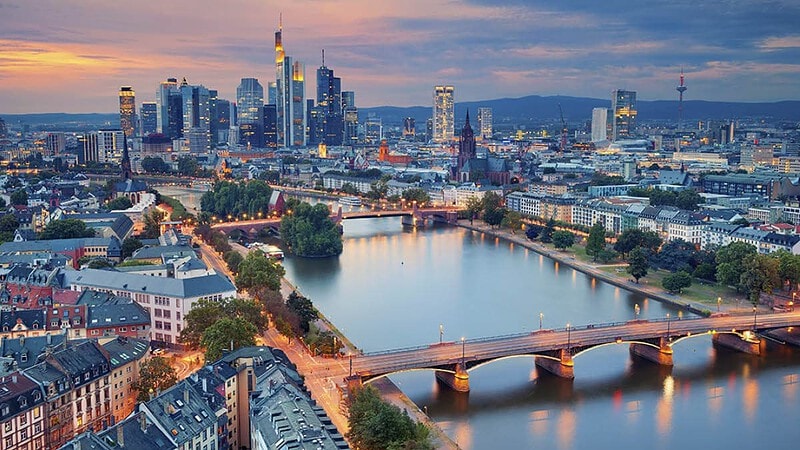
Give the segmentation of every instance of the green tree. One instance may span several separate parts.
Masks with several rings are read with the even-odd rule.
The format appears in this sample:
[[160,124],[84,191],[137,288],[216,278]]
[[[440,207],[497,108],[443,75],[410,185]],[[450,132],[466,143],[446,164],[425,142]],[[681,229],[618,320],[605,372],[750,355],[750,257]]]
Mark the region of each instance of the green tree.
[[131,200],[125,196],[121,196],[109,201],[106,205],[107,209],[112,210],[125,210],[130,208],[133,206]]
[[481,201],[483,207],[484,213],[491,210],[495,209],[500,208],[503,202],[503,198],[498,194],[492,191],[490,191],[485,193]]
[[154,239],[159,237],[160,233],[160,222],[164,219],[164,215],[158,209],[153,209],[148,213],[144,215],[144,228],[141,234],[142,237],[148,239]]
[[125,259],[131,257],[135,251],[142,247],[143,247],[143,243],[138,239],[133,237],[129,237],[124,240],[122,244],[121,249],[122,258]]
[[95,236],[95,232],[92,228],[87,228],[86,224],[82,221],[77,219],[65,219],[52,221],[48,224],[42,233],[40,233],[39,238],[43,240],[62,239],[74,238],[93,237]]
[[551,218],[547,222],[545,226],[542,230],[540,234],[539,238],[542,243],[548,243],[552,242],[552,236],[554,231],[555,225],[555,220]]
[[224,316],[204,331],[200,343],[205,349],[205,358],[207,362],[217,361],[222,355],[222,351],[227,349],[233,351],[239,348],[255,345],[255,336],[258,331],[254,325],[245,319],[238,317],[232,318]]
[[649,231],[643,231],[639,229],[627,229],[618,238],[614,246],[614,250],[620,253],[624,257],[636,247],[640,247],[648,249],[651,253],[656,253],[661,245],[662,240],[655,232]]
[[522,224],[522,217],[520,213],[516,211],[507,210],[503,218],[501,225],[505,227],[509,228],[512,234],[516,234],[516,231],[520,229]]
[[287,303],[288,308],[296,314],[300,320],[300,326],[304,334],[310,330],[310,323],[318,319],[319,315],[318,311],[315,309],[311,300],[294,291],[288,296]]
[[474,196],[472,196],[466,199],[465,205],[468,216],[470,220],[470,224],[472,224],[474,220],[478,218],[483,208],[481,200]]
[[151,393],[154,397],[160,392],[176,384],[178,380],[176,372],[165,358],[159,356],[155,356],[140,364],[139,380],[133,383],[132,387],[138,391],[137,398],[137,402],[144,402],[149,400]]
[[101,257],[97,257],[90,260],[87,267],[91,269],[101,269],[106,268],[113,267],[113,263],[107,259]]
[[800,284],[800,256],[796,255],[784,250],[782,250],[772,254],[771,256],[777,258],[779,262],[779,276],[783,283],[789,285],[793,291],[799,282]]
[[484,221],[493,228],[502,224],[507,210],[501,207],[495,207],[497,208],[489,209],[484,211]]
[[229,270],[234,274],[238,273],[239,266],[244,259],[244,258],[238,251],[234,250],[229,251],[224,253],[223,258]]
[[678,193],[675,200],[675,205],[679,208],[694,211],[698,209],[698,205],[703,202],[702,198],[696,191],[689,189],[691,190],[685,190]]
[[347,436],[353,447],[362,450],[381,450],[388,449],[392,450],[409,449],[429,450],[433,448],[430,438],[430,431],[426,426],[416,423],[403,411],[399,408],[383,401],[374,387],[370,386],[364,386],[353,391],[348,409],[349,429]]
[[249,252],[244,259],[238,266],[239,271],[236,277],[236,285],[239,290],[250,290],[264,287],[277,292],[280,288],[280,280],[285,274],[284,268],[277,262],[271,259],[261,250],[255,250]]
[[775,287],[780,286],[779,265],[779,260],[768,255],[758,254],[749,254],[745,256],[742,266],[743,271],[740,274],[739,287],[741,291],[746,293],[753,304],[757,306],[762,292],[772,293]]
[[166,173],[170,171],[169,165],[165,163],[163,159],[159,157],[153,157],[149,156],[142,159],[141,164],[143,170],[148,173]]
[[184,316],[185,325],[180,332],[179,341],[182,343],[194,348],[200,345],[204,331],[211,326],[222,317],[222,311],[219,302],[205,298],[200,298],[192,307],[188,313]]
[[737,225],[744,226],[746,227],[750,225],[749,221],[745,218],[743,217],[741,217],[730,223],[733,225]]
[[585,248],[586,254],[592,257],[594,262],[596,262],[600,253],[604,250],[606,245],[605,236],[605,229],[602,222],[598,221],[591,227]]
[[681,270],[688,272],[693,272],[698,263],[698,252],[693,243],[680,239],[674,239],[663,245],[658,253],[653,259],[656,266],[662,269],[674,272]]
[[416,201],[417,205],[421,207],[427,206],[430,202],[430,197],[428,193],[422,188],[414,187],[406,190],[402,193],[402,197],[408,201]]
[[692,276],[684,271],[680,271],[670,274],[663,278],[662,283],[664,289],[674,294],[681,293],[683,289],[691,286],[692,282]]
[[281,220],[280,233],[283,240],[294,254],[305,257],[323,257],[340,255],[343,249],[342,237],[338,226],[331,220],[329,210],[325,204],[319,203],[313,206],[307,203],[303,202],[297,206],[292,214],[284,215]]
[[720,248],[716,254],[716,262],[717,266],[716,277],[718,281],[724,285],[736,287],[737,291],[742,292],[742,286],[740,283],[741,276],[744,270],[743,264],[746,258],[757,253],[756,247],[743,242],[733,242]]
[[553,233],[552,236],[553,243],[556,248],[560,250],[564,250],[574,245],[575,236],[572,232],[563,230],[558,230]]
[[27,205],[28,197],[27,192],[25,188],[14,191],[10,196],[10,203],[13,205]]
[[197,161],[194,157],[190,156],[183,156],[177,159],[177,169],[179,174],[185,176],[194,176],[198,173],[199,169],[199,165]]
[[637,284],[639,283],[639,279],[646,276],[649,268],[648,263],[648,251],[640,247],[635,247],[628,255],[628,264],[627,272],[633,276]]
[[3,215],[0,219],[0,243],[12,241],[14,238],[14,234],[19,226],[18,220],[14,214],[8,213]]

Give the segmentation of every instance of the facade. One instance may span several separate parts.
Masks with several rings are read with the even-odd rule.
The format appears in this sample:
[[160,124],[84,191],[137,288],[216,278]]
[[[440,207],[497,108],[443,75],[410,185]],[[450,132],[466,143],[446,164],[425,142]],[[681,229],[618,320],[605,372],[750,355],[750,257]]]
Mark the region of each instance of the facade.
[[493,132],[493,119],[492,108],[488,107],[478,107],[478,121],[479,135],[483,140],[487,140],[492,138]]
[[261,120],[262,108],[264,104],[264,91],[262,86],[256,78],[242,78],[239,85],[236,90],[237,110],[237,122],[240,126],[244,124],[258,124]]
[[163,134],[171,139],[175,139],[182,136],[182,98],[178,86],[177,78],[169,78],[165,81],[161,82],[156,92],[156,98],[157,132]]
[[325,66],[324,61],[324,50],[323,53],[323,64],[317,70],[316,103],[321,112],[320,123],[319,127],[322,132],[320,141],[329,146],[337,146],[342,145],[343,139],[343,117],[341,83],[341,79],[334,76],[334,71]]
[[144,137],[157,132],[158,116],[157,112],[158,108],[156,102],[144,102],[141,104],[140,115],[140,134]]
[[135,92],[131,86],[121,86],[119,93],[120,128],[127,137],[132,137],[135,131],[136,117],[136,113]]
[[184,79],[180,87],[180,91],[182,102],[182,126],[184,137],[188,138],[189,146],[189,151],[194,154],[208,152],[211,148],[211,128],[210,105],[210,93],[208,89],[201,85],[189,85],[184,77]]
[[593,108],[592,112],[591,133],[591,141],[594,142],[609,140],[609,130],[611,123],[610,118],[613,117],[610,110],[607,108]]
[[6,450],[37,450],[45,447],[45,418],[46,414],[43,391],[34,381],[19,372],[15,372],[0,377],[0,447]]
[[771,200],[777,200],[780,196],[785,195],[790,197],[800,195],[800,187],[791,181],[787,176],[781,175],[739,174],[728,174],[724,175],[708,175],[702,178],[702,188],[705,193],[720,194],[736,197],[749,196],[757,196]]
[[299,62],[293,62],[292,58],[286,55],[282,43],[282,23],[275,34],[276,72],[276,107],[278,147],[302,146],[306,145],[306,106],[304,86],[304,66]]
[[133,384],[139,381],[140,364],[149,356],[149,341],[122,337],[118,337],[103,344],[103,349],[107,352],[111,370],[110,377],[110,393],[109,393],[111,413],[113,417],[113,423],[121,422],[134,411],[138,392],[133,388]]
[[670,219],[668,223],[668,235],[667,239],[671,241],[680,239],[693,244],[698,248],[702,245],[703,239],[703,234],[706,223],[703,219],[703,215],[695,214],[687,211],[683,211]]
[[446,85],[434,86],[433,99],[433,141],[436,143],[444,143],[453,141],[455,128],[454,115],[454,87]]
[[637,111],[636,108],[636,91],[614,90],[612,93],[612,110],[613,114],[612,127],[612,140],[628,139],[635,136]]

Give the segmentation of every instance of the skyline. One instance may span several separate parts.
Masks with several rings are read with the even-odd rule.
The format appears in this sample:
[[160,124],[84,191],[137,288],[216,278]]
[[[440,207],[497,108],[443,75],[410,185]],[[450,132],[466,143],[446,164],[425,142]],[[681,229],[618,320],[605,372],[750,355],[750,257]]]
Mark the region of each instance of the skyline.
[[568,5],[524,0],[491,1],[408,0],[400,10],[394,2],[300,0],[286,4],[276,1],[241,0],[223,7],[212,1],[176,0],[167,11],[150,1],[138,4],[81,0],[0,1],[0,113],[75,112],[112,112],[118,109],[118,88],[129,85],[135,89],[138,103],[154,100],[158,83],[171,76],[218,90],[221,97],[233,100],[240,78],[255,77],[264,85],[274,80],[274,33],[283,14],[283,42],[287,53],[306,65],[306,79],[312,79],[324,48],[327,65],[342,78],[343,90],[355,90],[357,106],[431,106],[434,84],[455,85],[455,102],[533,95],[561,95],[610,99],[613,89],[635,90],[640,100],[676,100],[681,67],[688,87],[684,100],[764,102],[800,99],[800,33],[792,26],[800,21],[800,4],[786,0],[753,3],[745,0],[720,2],[676,0],[667,4],[635,9],[621,0],[603,2],[577,1]]

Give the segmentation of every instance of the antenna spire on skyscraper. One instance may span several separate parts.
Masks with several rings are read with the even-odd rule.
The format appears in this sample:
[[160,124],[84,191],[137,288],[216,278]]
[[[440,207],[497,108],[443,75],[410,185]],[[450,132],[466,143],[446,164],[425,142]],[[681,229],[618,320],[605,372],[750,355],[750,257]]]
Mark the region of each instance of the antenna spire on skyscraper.
[[323,47],[322,52],[322,65],[324,68],[325,64],[325,51]]
[[678,130],[680,131],[682,130],[683,114],[683,104],[682,106],[683,99],[683,95],[687,88],[684,84],[684,75],[683,68],[681,68],[680,77],[680,84],[675,88],[679,93],[679,106],[678,104],[679,119]]

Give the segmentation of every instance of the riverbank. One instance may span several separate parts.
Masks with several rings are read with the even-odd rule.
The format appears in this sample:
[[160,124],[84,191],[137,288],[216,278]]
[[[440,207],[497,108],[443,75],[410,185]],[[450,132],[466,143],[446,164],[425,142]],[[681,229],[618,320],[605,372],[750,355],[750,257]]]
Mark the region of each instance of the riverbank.
[[[513,234],[508,230],[497,228],[493,228],[481,221],[474,221],[471,225],[469,220],[463,219],[458,221],[458,226],[467,229],[511,242],[533,251],[580,272],[626,290],[640,294],[661,302],[667,303],[696,314],[703,315],[711,313],[713,308],[719,308],[720,312],[736,314],[741,313],[751,313],[752,304],[742,304],[739,298],[735,303],[728,301],[713,305],[698,302],[680,295],[672,294],[658,287],[652,285],[633,282],[628,275],[618,276],[602,271],[603,267],[616,266],[620,265],[613,265],[593,264],[584,262],[569,253],[548,248],[543,244],[529,240],[524,234]],[[625,267],[628,265],[624,264],[619,267]]]

